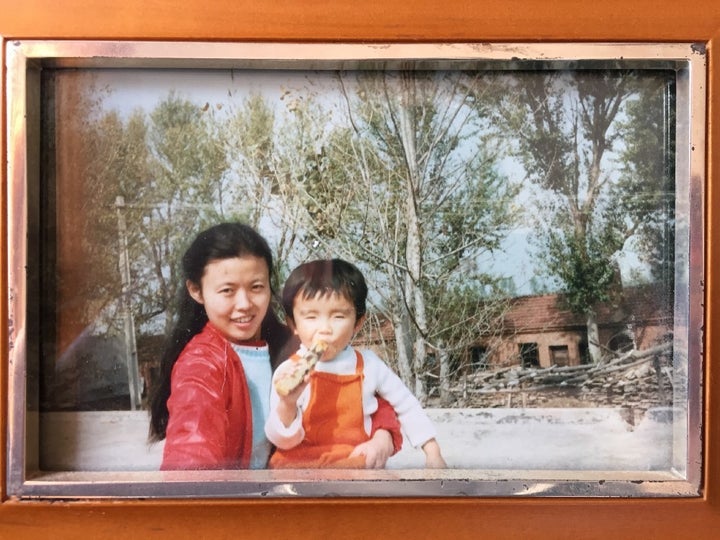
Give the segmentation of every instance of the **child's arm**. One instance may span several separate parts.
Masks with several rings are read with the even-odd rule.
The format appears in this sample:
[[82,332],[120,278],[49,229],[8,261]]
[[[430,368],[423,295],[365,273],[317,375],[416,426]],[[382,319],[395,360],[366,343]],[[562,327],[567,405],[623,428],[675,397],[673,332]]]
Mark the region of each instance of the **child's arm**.
[[388,459],[394,452],[393,436],[390,432],[384,429],[377,429],[369,440],[356,446],[348,457],[365,456],[365,467],[368,469],[383,469]]
[[[400,423],[396,412],[390,404],[382,397],[376,395],[377,403],[377,409],[371,416],[371,429],[370,436],[374,439],[378,431],[384,431],[391,436],[392,449],[387,457],[395,454],[402,449],[403,438]],[[385,466],[383,462],[379,467]],[[383,441],[385,439],[381,436]]]
[[286,395],[282,395],[278,394],[278,400],[276,410],[278,418],[283,425],[287,428],[300,416],[300,412],[298,408],[298,400],[305,389],[309,380],[309,375],[306,375],[304,380],[302,382]]
[[[265,425],[265,432],[269,441],[277,447],[283,449],[288,449],[298,445],[304,438],[305,433],[302,424],[302,411],[298,403],[307,385],[310,376],[307,376],[301,385],[288,394],[283,396],[278,393],[274,385],[271,386],[269,415]],[[284,369],[293,367],[284,362],[277,370],[274,378],[282,373]]]
[[422,447],[422,449],[426,456],[426,468],[447,468],[447,465],[441,454],[440,446],[434,438],[426,442]]
[[367,360],[365,365],[373,371],[366,370],[366,379],[377,378],[369,384],[374,384],[376,392],[390,403],[397,413],[404,432],[410,444],[417,448],[422,448],[426,456],[426,468],[446,468],[447,466],[441,454],[440,447],[436,440],[437,430],[417,399],[397,375],[383,362],[375,356],[369,354],[364,356]]

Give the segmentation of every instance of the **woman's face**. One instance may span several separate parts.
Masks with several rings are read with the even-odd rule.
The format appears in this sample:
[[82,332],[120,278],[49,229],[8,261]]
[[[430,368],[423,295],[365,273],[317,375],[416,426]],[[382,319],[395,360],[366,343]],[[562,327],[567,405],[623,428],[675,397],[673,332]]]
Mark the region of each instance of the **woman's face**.
[[270,304],[271,292],[267,263],[262,257],[245,256],[233,258],[214,260],[207,264],[199,286],[188,280],[187,287],[190,295],[205,308],[209,321],[230,341],[235,343],[260,339],[261,326]]

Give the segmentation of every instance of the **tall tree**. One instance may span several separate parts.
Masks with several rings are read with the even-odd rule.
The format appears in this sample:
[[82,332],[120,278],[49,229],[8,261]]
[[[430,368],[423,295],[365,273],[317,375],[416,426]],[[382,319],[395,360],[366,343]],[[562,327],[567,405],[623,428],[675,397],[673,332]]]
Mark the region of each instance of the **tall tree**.
[[637,194],[632,197],[617,195],[624,215],[633,216],[637,227],[635,234],[639,255],[648,264],[653,280],[671,289],[674,282],[675,224],[675,153],[676,143],[675,112],[676,102],[674,74],[659,72],[650,79],[640,98],[628,104],[626,120],[622,122],[622,128],[625,133],[625,147],[622,153],[621,177],[614,188],[621,192]]
[[137,241],[128,242],[132,253],[134,290],[146,296],[142,304],[147,309],[146,320],[163,313],[167,333],[172,322],[178,279],[177,254],[182,252],[193,233],[221,219],[220,192],[221,181],[227,167],[224,150],[218,141],[210,118],[206,113],[207,107],[198,105],[171,92],[149,114],[146,139],[148,150],[148,176],[126,200],[128,210],[128,228],[135,231]]
[[[109,309],[105,317],[113,318],[116,299],[120,297],[121,279],[119,268],[122,247],[121,243],[131,247],[130,259],[140,255],[143,238],[138,227],[127,227],[123,239],[119,238],[119,210],[127,223],[134,223],[141,219],[144,210],[138,207],[139,201],[137,197],[150,175],[149,150],[147,144],[147,125],[144,113],[136,111],[124,122],[115,111],[109,111],[90,121],[86,118],[85,129],[83,184],[87,190],[82,204],[88,229],[81,238],[86,245],[85,250],[87,259],[93,267],[92,275],[85,280],[83,294],[103,311]],[[131,292],[138,322],[145,323],[147,299],[137,275]],[[117,205],[120,200],[127,205],[120,210]]]
[[[511,91],[507,93],[504,121],[517,138],[519,153],[529,178],[544,193],[536,200],[539,208],[538,236],[544,270],[558,281],[572,309],[586,316],[589,354],[593,362],[601,360],[601,353],[596,310],[599,303],[609,301],[620,290],[621,282],[617,259],[625,244],[658,212],[656,206],[638,202],[657,190],[663,176],[649,182],[650,175],[636,176],[626,173],[621,182],[622,158],[633,159],[626,147],[630,124],[625,122],[631,103],[644,102],[658,89],[658,78],[641,76],[635,71],[604,71],[518,74],[511,81]],[[645,104],[644,111],[656,119],[665,116],[665,108],[649,110]],[[664,150],[661,146],[654,158],[662,164]]]
[[123,162],[125,150],[121,143],[125,134],[122,120],[115,114],[103,115],[102,108],[107,92],[96,86],[94,77],[86,73],[70,72],[51,75],[47,82],[49,98],[45,103],[51,136],[48,140],[57,166],[47,168],[47,173],[54,174],[55,200],[49,199],[47,216],[54,234],[55,252],[43,254],[49,257],[47,268],[53,268],[51,282],[55,288],[43,292],[49,296],[45,305],[61,314],[56,320],[57,352],[62,353],[80,335],[96,324],[107,325],[116,314],[117,303],[112,300],[120,297],[120,277],[118,271],[117,244],[117,223],[113,216],[116,192],[108,195],[106,187],[125,174],[129,167]]
[[[421,400],[427,398],[427,374],[431,366],[429,354],[440,361],[442,374],[449,372],[442,363],[451,361],[448,336],[453,336],[454,346],[460,348],[478,339],[476,320],[488,321],[486,306],[476,300],[492,291],[494,280],[476,265],[480,254],[499,248],[501,239],[512,223],[509,204],[515,191],[495,169],[500,156],[494,147],[489,127],[477,106],[470,106],[468,85],[477,85],[476,97],[482,81],[470,75],[456,73],[376,72],[338,78],[345,100],[331,116],[332,128],[317,136],[310,154],[305,153],[304,181],[295,183],[294,199],[306,210],[302,215],[315,252],[339,254],[357,262],[364,268],[372,286],[374,303],[393,324],[396,348],[395,353],[400,375]],[[472,310],[458,311],[455,297],[444,293],[464,281],[474,284]],[[461,323],[467,329],[461,341],[450,329],[457,329]]]
[[220,202],[222,207],[235,207],[240,204],[247,210],[249,223],[255,227],[260,227],[262,216],[266,213],[272,194],[276,189],[276,176],[273,170],[273,156],[275,152],[274,130],[275,126],[275,112],[265,98],[259,94],[252,94],[242,100],[237,108],[231,101],[229,118],[217,121],[223,126],[220,138],[223,144],[229,170]]

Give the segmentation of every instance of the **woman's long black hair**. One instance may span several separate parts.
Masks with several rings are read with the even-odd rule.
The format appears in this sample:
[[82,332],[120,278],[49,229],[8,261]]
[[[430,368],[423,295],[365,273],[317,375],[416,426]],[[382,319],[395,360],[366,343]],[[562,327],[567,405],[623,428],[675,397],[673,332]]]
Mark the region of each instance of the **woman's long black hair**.
[[[237,257],[254,256],[266,260],[270,278],[272,297],[276,298],[274,283],[274,270],[272,253],[265,239],[251,227],[242,223],[233,222],[218,224],[199,233],[185,253],[182,259],[182,268],[183,280],[179,295],[177,320],[165,347],[161,361],[159,381],[151,397],[150,410],[150,441],[158,441],[165,438],[169,415],[167,405],[171,390],[171,375],[173,367],[183,349],[193,337],[202,330],[208,321],[204,306],[195,301],[190,295],[186,286],[187,281],[200,285],[206,266],[213,261]],[[291,332],[277,317],[272,301],[261,327],[261,338],[268,343],[273,370],[282,361],[287,353]]]

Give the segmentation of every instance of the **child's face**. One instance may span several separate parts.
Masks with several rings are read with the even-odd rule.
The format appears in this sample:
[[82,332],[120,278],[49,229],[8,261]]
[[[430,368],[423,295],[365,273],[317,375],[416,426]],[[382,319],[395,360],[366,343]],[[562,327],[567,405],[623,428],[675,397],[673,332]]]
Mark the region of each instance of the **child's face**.
[[213,260],[206,267],[199,286],[191,282],[187,283],[188,291],[195,300],[203,305],[209,320],[229,341],[236,343],[260,338],[261,325],[270,304],[271,296],[268,266],[263,258],[251,256]]
[[343,296],[336,293],[328,295],[317,295],[312,298],[304,298],[302,294],[298,294],[293,303],[293,316],[292,327],[304,346],[309,347],[317,340],[322,339],[328,344],[328,349],[322,356],[321,361],[331,360],[349,344],[355,332],[360,329],[363,319],[356,320],[355,308],[352,302]]

